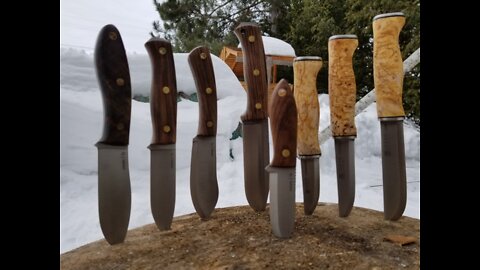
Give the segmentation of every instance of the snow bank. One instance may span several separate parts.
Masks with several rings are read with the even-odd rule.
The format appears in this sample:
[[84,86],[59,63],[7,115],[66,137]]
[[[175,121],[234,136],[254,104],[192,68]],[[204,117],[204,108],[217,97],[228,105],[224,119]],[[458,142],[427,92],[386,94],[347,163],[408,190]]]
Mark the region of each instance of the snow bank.
[[[295,57],[296,56],[294,48],[288,43],[282,40],[273,37],[263,36],[262,35],[262,39],[264,46],[264,50],[266,55],[274,55],[291,56]],[[241,44],[238,44],[238,48],[241,48]]]

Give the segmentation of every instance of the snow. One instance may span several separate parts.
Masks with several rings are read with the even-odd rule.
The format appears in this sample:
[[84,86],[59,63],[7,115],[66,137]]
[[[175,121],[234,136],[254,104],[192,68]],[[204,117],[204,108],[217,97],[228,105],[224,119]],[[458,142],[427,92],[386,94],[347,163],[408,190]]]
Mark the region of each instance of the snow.
[[[262,35],[262,40],[263,42],[265,55],[272,55],[287,56],[291,56],[295,57],[296,56],[294,48],[288,43],[282,40],[273,37],[263,36]],[[241,48],[241,44],[238,44],[238,48]]]
[[[60,102],[61,108],[60,145],[61,149],[60,172],[61,177],[60,188],[61,233],[60,252],[62,253],[93,241],[103,238],[98,219],[97,180],[97,151],[94,145],[101,137],[103,117],[102,101],[96,80],[92,54],[81,50],[73,49],[61,49],[60,54],[61,61]],[[220,98],[218,102],[217,173],[219,184],[219,199],[216,208],[248,204],[245,197],[243,181],[243,146],[242,139],[230,140],[232,133],[235,129],[246,106],[246,95],[242,89],[228,90],[229,84],[235,85],[238,81],[221,80],[217,76],[217,85]],[[355,141],[356,171],[356,195],[354,205],[383,211],[383,198],[380,141],[380,128],[374,103],[365,109],[356,119],[358,135]],[[150,154],[147,148],[151,139],[151,125],[149,104],[133,100],[130,135],[129,153],[130,173],[132,193],[132,205],[129,229],[155,222],[150,212],[149,187]],[[178,103],[177,166],[177,182],[175,216],[191,213],[195,211],[190,197],[189,184],[189,174],[192,140],[196,134],[198,118],[198,103],[187,100]],[[407,203],[404,215],[419,218],[419,189],[420,185],[419,142],[419,131],[410,125],[405,124],[405,146],[407,162]],[[322,151],[320,170],[320,201],[338,203],[333,139],[330,139],[320,147]],[[132,70],[132,82],[134,91],[140,84],[149,89],[150,68],[148,56],[128,53],[129,66]],[[328,95],[323,94],[319,96],[320,108],[320,130],[328,126],[330,120]],[[296,202],[303,202],[300,165],[297,160],[296,179]],[[177,61],[176,66],[177,71],[182,71],[177,78],[186,78],[188,67],[187,61]],[[230,159],[230,150],[234,158]],[[180,55],[180,59],[186,55]]]

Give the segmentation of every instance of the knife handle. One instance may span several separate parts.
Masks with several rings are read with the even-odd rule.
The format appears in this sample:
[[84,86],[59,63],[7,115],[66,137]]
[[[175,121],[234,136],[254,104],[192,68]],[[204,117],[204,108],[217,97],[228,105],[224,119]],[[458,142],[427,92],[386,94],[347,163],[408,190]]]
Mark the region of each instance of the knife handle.
[[145,47],[150,57],[152,69],[152,79],[150,101],[150,105],[153,135],[151,144],[156,145],[175,144],[176,140],[177,105],[177,92],[175,70],[172,47],[170,42],[162,38],[153,37],[145,43]]
[[277,167],[295,167],[296,163],[296,157],[295,153],[297,146],[297,108],[295,102],[294,97],[287,80],[282,79],[277,84],[272,94],[271,103],[269,110],[271,131],[273,143],[273,150],[274,154],[270,166]]
[[247,84],[247,108],[245,113],[241,117],[242,121],[254,121],[264,119],[268,117],[268,92],[267,75],[264,48],[260,27],[254,23],[248,23],[242,22],[239,26],[235,28],[234,32],[242,45],[244,78]]
[[399,43],[399,35],[405,23],[405,16],[402,12],[383,14],[375,16],[373,20],[373,59],[374,81],[376,92],[377,113],[379,118],[386,117],[401,117],[405,116],[402,101],[402,93],[404,73],[403,70],[403,63]]
[[129,137],[131,110],[131,83],[127,58],[121,36],[117,28],[113,25],[109,24],[104,26],[100,31],[96,43],[94,57],[97,79],[102,96],[104,112],[103,134],[98,143],[121,146],[128,145],[129,141]]
[[317,75],[322,66],[322,59],[319,57],[296,57],[293,62],[294,80],[294,96],[298,113],[297,138],[297,147],[298,155],[320,155],[321,153],[318,139],[319,119],[319,104],[316,83]]
[[331,128],[333,136],[356,136],[355,117],[356,89],[356,84],[352,60],[354,52],[358,45],[358,40],[356,35],[336,35],[329,38],[328,46],[329,64],[329,83],[328,87],[330,102]]
[[203,136],[215,136],[217,131],[217,95],[214,71],[211,57],[209,49],[203,46],[200,46],[195,48],[189,53],[188,60],[189,65],[192,72],[196,87],[199,106],[199,122],[197,134]]

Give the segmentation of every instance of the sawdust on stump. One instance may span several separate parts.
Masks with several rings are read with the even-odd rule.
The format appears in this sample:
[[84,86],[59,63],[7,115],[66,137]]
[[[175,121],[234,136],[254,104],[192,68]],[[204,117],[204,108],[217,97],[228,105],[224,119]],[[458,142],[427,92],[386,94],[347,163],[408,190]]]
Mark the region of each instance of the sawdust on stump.
[[[174,218],[171,231],[160,231],[152,224],[128,231],[126,239],[124,243],[111,246],[103,239],[62,254],[60,259],[61,269],[233,269],[391,269],[419,269],[420,238],[419,220],[406,217],[394,222],[384,220],[382,212],[355,207],[347,218],[338,218],[338,205],[320,203],[312,216],[303,215],[303,204],[297,204],[295,231],[291,239],[277,239],[271,231],[268,208],[263,212],[255,212],[248,206],[215,209],[210,220],[202,221],[196,213]],[[400,235],[417,239],[414,243],[402,246],[385,240],[388,235]]]

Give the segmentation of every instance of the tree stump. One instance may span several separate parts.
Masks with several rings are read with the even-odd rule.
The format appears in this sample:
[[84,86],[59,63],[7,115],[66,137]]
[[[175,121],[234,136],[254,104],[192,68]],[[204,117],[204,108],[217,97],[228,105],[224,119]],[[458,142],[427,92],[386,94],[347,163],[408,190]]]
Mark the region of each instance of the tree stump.
[[174,218],[171,231],[159,231],[154,223],[128,231],[126,239],[124,243],[111,246],[103,239],[62,254],[60,259],[61,269],[218,269],[381,269],[419,269],[420,242],[419,241],[420,228],[419,220],[407,217],[403,217],[394,222],[384,220],[382,212],[355,207],[347,218],[338,218],[338,205],[321,203],[317,207],[312,216],[303,215],[303,204],[298,203],[296,207],[295,231],[291,239],[278,239],[271,232],[268,208],[263,212],[255,212],[248,206],[216,208],[209,220],[202,221],[196,213]]

